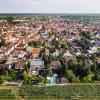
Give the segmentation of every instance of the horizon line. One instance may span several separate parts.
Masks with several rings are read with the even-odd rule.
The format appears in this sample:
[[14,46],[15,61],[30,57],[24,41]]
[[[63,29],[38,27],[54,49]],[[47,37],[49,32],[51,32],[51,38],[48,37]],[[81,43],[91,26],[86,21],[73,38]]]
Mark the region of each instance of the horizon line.
[[95,15],[93,14],[99,15],[100,13],[93,13],[95,12],[91,13],[87,13],[81,12],[75,13],[77,12],[69,13],[50,13],[52,12],[48,13],[42,13],[44,12],[39,13],[41,12],[37,13],[39,12],[33,13],[28,13],[24,12],[26,13],[22,12],[23,13],[18,12],[20,13],[0,13],[0,15],[4,15],[9,14],[7,15],[13,14],[11,15],[19,14],[23,15],[24,14],[28,14],[26,15],[31,14],[53,14],[51,15],[55,14],[53,15],[58,14],[68,14],[71,15],[71,14],[75,15],[73,14],[78,15],[86,15],[90,14],[91,15]]

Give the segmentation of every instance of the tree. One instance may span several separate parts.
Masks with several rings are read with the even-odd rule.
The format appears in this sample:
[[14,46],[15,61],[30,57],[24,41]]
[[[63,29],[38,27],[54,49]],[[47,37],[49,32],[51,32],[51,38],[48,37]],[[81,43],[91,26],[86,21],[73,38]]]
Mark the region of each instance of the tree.
[[97,73],[94,78],[96,81],[100,81],[100,74],[98,73]]
[[44,52],[42,58],[43,59],[45,64],[48,64],[49,60],[49,56],[45,54],[47,53]]
[[97,69],[97,66],[95,62],[92,66],[91,64],[91,71],[95,73]]
[[12,24],[14,19],[12,16],[8,16],[7,15],[6,20],[8,23],[8,24]]
[[52,41],[52,45],[53,45],[58,49],[60,49],[60,44],[59,39],[58,41],[55,37]]
[[86,39],[90,39],[91,35],[91,32],[87,32],[83,31],[80,33],[81,38],[83,39],[88,38]]
[[46,78],[42,76],[39,76],[38,78],[38,82],[41,83],[46,83]]
[[39,39],[38,41],[33,41],[28,43],[29,46],[34,47],[38,47],[42,45],[42,43]]
[[91,58],[94,62],[96,60],[97,56],[94,52],[92,55],[91,53]]
[[66,72],[66,76],[70,79],[74,77],[74,74],[72,70],[67,70]]
[[70,82],[79,82],[79,80],[75,75],[72,70],[66,70],[66,75]]
[[90,65],[84,62],[83,62],[79,64],[78,64],[76,72],[77,75],[81,77],[80,78],[81,80],[84,76],[85,77],[90,74],[91,70],[91,69]]
[[66,63],[66,61],[63,56],[64,55],[60,54],[58,59],[59,59],[62,65],[65,63]]
[[12,81],[16,81],[19,77],[18,78],[16,72],[13,68],[9,73],[9,77],[10,76]]
[[75,73],[77,65],[78,64],[73,61],[74,60],[70,60],[67,62],[68,68],[69,69],[71,70]]
[[24,70],[28,73],[30,65],[30,63],[28,61],[26,65],[25,63]]
[[7,45],[6,44],[5,40],[3,39],[1,39],[0,43],[0,47],[3,46]]
[[4,76],[0,76],[0,84],[1,84],[5,81]]
[[80,41],[82,42],[81,45],[83,50],[86,50],[88,47],[90,43],[90,40],[85,38],[84,38]]
[[61,48],[63,48],[69,50],[69,46],[66,44],[61,44]]
[[94,78],[94,73],[90,73],[89,75],[83,78],[83,81],[86,82],[92,82]]
[[32,78],[29,74],[29,72],[28,74],[25,70],[23,73],[23,83],[26,84],[33,84],[31,82]]
[[63,67],[56,67],[58,68],[54,71],[59,75],[64,75],[66,72],[65,73],[66,69],[66,68],[62,66]]

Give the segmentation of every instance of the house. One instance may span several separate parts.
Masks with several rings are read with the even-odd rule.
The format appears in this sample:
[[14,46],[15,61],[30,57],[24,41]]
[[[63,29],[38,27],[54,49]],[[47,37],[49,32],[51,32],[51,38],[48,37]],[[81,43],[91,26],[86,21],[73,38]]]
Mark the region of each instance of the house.
[[26,50],[27,52],[31,52],[32,54],[33,48],[29,46],[28,47],[27,45]]
[[89,48],[89,50],[87,50],[90,54],[98,52],[97,51],[97,46],[90,45]]
[[99,65],[100,63],[100,58],[96,58],[98,59],[96,60]]
[[60,78],[60,82],[61,84],[65,84],[69,83],[68,79],[66,77],[62,76]]
[[48,33],[41,33],[41,36],[45,39],[49,37]]
[[69,56],[73,56],[72,55],[67,49],[64,54],[63,52],[63,57]]
[[52,85],[59,84],[59,79],[58,74],[55,73],[53,74],[49,77],[47,77],[48,83]]
[[55,57],[58,57],[59,55],[59,51],[56,49],[52,49],[51,51],[51,55]]
[[14,46],[12,46],[8,45],[8,46],[5,47],[5,46],[0,47],[0,53],[1,53],[8,56],[9,54],[10,56],[10,53],[14,50]]
[[11,69],[12,65],[8,64],[0,64],[0,75],[5,74]]
[[100,40],[100,32],[98,32],[94,34],[94,37],[99,40]]
[[1,48],[0,46],[0,54],[5,55],[6,53],[6,49],[3,45]]
[[45,48],[45,52],[47,56],[48,55],[50,54],[49,49]]
[[17,44],[16,49],[21,50],[25,50],[28,45],[29,44],[22,44],[22,43],[18,45]]
[[18,58],[24,58],[26,54],[26,52],[22,50],[21,49],[18,55]]
[[0,63],[5,63],[7,61],[7,57],[3,56],[0,55]]
[[95,46],[89,46],[89,49],[92,51],[97,51],[97,47]]
[[50,64],[50,68],[53,69],[58,69],[56,68],[61,67],[61,65],[60,61],[52,61]]
[[72,54],[76,56],[77,56],[81,55],[81,51],[79,49],[73,48],[72,49]]
[[44,67],[44,61],[43,61],[40,59],[33,59],[31,62],[30,67],[30,71],[32,75],[38,75],[39,74],[39,70],[43,69]]
[[15,69],[19,69],[23,70],[26,64],[26,62],[24,61],[17,61],[19,62],[15,62]]
[[75,55],[64,55],[63,57],[65,58],[66,62],[71,61],[69,60],[77,61],[77,59]]
[[50,78],[50,84],[54,85],[59,83],[59,79],[57,74],[55,72]]
[[39,57],[40,49],[41,48],[33,48],[32,53],[32,54],[34,58],[38,58]]
[[6,45],[6,50],[5,55],[10,55],[10,53],[14,50],[14,46],[10,45],[8,45],[7,47]]

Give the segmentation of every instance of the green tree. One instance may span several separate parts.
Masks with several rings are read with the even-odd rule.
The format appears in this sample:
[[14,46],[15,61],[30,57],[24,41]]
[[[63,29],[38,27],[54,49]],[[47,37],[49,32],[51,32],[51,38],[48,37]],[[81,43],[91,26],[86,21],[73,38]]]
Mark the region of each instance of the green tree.
[[60,44],[59,39],[58,41],[55,37],[52,41],[52,45],[53,45],[58,49],[62,48],[60,46]]
[[2,84],[5,80],[4,76],[2,76],[4,75],[0,76],[0,84]]
[[39,41],[33,41],[28,43],[29,46],[34,47],[38,47],[42,45],[42,42],[38,40]]
[[41,83],[46,83],[46,78],[42,76],[39,76],[38,78],[38,82]]
[[91,68],[89,64],[81,62],[83,63],[81,64],[82,63],[78,64],[76,72],[78,73],[76,73],[79,77],[80,75],[80,79],[84,77],[85,77],[90,74],[91,70]]
[[92,55],[91,53],[91,58],[94,62],[96,60],[97,56],[94,52]]
[[91,32],[87,32],[83,31],[80,33],[80,35],[82,39],[87,39],[85,38],[90,39],[91,35]]
[[75,75],[72,70],[66,70],[66,76],[69,80],[71,82],[79,82],[79,78],[75,76]]
[[97,64],[95,62],[92,66],[91,64],[91,71],[95,73],[97,69]]
[[48,64],[49,60],[49,56],[45,54],[47,53],[44,52],[42,58],[43,59],[45,64]]
[[94,78],[96,81],[100,81],[100,74],[98,73],[96,73]]
[[7,15],[6,20],[8,23],[8,24],[12,24],[14,19],[12,16],[8,16]]
[[77,62],[72,61],[74,60],[70,60],[67,62],[68,68],[68,69],[72,70],[75,74],[76,73],[76,69],[78,65]]
[[3,39],[1,39],[0,43],[0,47],[3,46],[7,45],[6,44],[5,40]]
[[94,78],[94,73],[91,73],[85,77],[83,77],[83,82],[92,82]]
[[32,77],[28,74],[30,73],[27,73],[25,70],[23,73],[23,83],[26,84],[31,84]]
[[61,44],[61,48],[63,48],[69,50],[69,46],[66,44]]

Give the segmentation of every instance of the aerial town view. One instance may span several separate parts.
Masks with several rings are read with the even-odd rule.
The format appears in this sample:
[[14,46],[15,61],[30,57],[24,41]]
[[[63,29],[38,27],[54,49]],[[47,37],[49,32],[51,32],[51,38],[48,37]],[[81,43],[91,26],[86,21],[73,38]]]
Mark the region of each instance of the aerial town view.
[[[27,4],[27,0],[22,0],[25,6],[30,6],[31,9],[37,9],[40,1],[43,4],[48,4],[48,8],[53,2],[54,4],[51,9],[47,9],[47,12],[45,9],[37,10],[38,13],[34,12],[30,12],[27,8],[25,14],[25,8],[20,5],[21,1],[19,0],[3,0],[0,6],[5,8],[0,10],[0,100],[58,100],[100,100],[100,15],[98,10],[94,9],[92,14],[91,11],[93,10],[89,11],[87,6],[87,12],[83,9],[81,14],[75,10],[75,13],[68,13],[64,11],[60,10],[59,5],[61,5],[60,8],[64,3],[68,3],[64,1],[66,0],[59,1],[57,4],[57,0],[53,1],[53,0],[47,2],[46,0],[37,0],[38,2],[35,2],[35,0],[28,0],[32,3]],[[5,3],[7,4],[8,2],[14,4],[9,9],[9,4],[5,7],[3,7]],[[94,7],[100,8],[96,2]],[[84,0],[83,5],[89,0]],[[69,4],[74,1],[74,0],[70,0]],[[92,1],[98,1],[100,0],[90,0]],[[14,5],[16,9],[13,9]],[[33,7],[34,4],[37,7]],[[56,4],[56,10],[54,8]],[[16,7],[20,7],[17,9]],[[63,9],[66,7],[62,7]],[[78,3],[82,4],[81,2]]]

